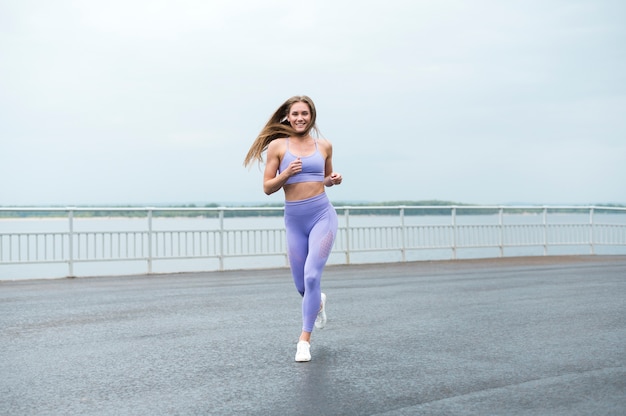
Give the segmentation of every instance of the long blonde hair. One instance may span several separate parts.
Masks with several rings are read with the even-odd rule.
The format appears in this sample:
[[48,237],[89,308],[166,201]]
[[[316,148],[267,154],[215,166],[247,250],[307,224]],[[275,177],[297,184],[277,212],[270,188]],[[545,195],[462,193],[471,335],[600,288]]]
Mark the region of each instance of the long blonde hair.
[[263,162],[263,154],[267,149],[270,142],[278,138],[285,138],[297,134],[295,130],[290,125],[287,118],[292,105],[298,102],[302,102],[308,105],[311,113],[311,121],[308,128],[303,134],[305,135],[312,131],[319,137],[319,131],[316,125],[316,110],[313,101],[307,96],[294,96],[285,101],[272,115],[255,140],[249,150],[244,160],[244,166],[248,166],[253,161]]

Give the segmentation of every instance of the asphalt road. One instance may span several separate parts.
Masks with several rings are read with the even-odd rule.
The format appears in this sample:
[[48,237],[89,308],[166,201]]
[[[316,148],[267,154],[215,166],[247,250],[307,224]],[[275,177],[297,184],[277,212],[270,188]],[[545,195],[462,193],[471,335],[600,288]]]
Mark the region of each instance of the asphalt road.
[[300,301],[287,269],[6,282],[0,282],[0,415],[529,415],[626,415],[626,256],[593,256],[472,260],[327,267],[322,286],[328,297],[328,327],[313,334],[311,363],[294,362],[295,347],[300,328]]

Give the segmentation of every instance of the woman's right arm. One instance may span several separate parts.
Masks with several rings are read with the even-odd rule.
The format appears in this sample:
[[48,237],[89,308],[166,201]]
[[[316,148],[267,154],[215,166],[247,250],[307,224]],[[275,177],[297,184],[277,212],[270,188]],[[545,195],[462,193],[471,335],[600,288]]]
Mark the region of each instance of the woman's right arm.
[[267,152],[267,161],[265,166],[263,186],[264,192],[268,195],[272,194],[281,189],[289,177],[301,171],[302,167],[301,162],[299,158],[288,166],[282,173],[278,174],[281,157],[281,150],[284,145],[282,140],[274,140],[269,144]]

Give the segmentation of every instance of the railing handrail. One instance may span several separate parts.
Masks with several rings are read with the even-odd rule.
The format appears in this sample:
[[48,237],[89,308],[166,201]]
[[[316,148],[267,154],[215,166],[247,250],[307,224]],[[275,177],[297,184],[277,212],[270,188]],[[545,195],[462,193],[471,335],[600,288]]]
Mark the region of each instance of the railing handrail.
[[[135,211],[139,212],[158,211],[168,212],[185,211],[193,212],[212,211],[284,211],[284,206],[229,206],[207,207],[186,207],[134,206],[125,207],[87,206],[41,207],[0,206],[0,211],[11,212],[15,211],[38,212],[57,212],[80,211],[84,212],[95,211],[128,212]],[[626,212],[626,207],[621,207],[597,205],[365,205],[344,205],[336,204],[334,209],[367,210],[434,209],[452,209],[469,210],[478,209],[533,210],[577,210],[584,211],[595,210],[622,211]]]

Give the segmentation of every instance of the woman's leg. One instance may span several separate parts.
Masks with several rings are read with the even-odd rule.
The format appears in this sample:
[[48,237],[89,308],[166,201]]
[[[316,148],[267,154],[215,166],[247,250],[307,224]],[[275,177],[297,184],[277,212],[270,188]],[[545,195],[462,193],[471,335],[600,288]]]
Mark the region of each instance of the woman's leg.
[[[309,239],[308,232],[309,227],[305,220],[310,220],[309,218],[301,217],[286,217],[286,229],[288,256],[292,276],[296,289],[303,298],[303,317],[304,315],[304,299],[307,295],[307,288],[305,282],[305,265],[309,249]],[[303,329],[299,340],[310,342],[311,330],[306,331]]]
[[304,271],[305,263],[308,252],[308,236],[306,231],[307,227],[303,223],[304,218],[290,216],[286,216],[285,219],[286,230],[287,252],[289,262],[293,280],[296,288],[300,295],[304,296],[305,291],[304,276]]
[[330,255],[337,231],[337,216],[333,207],[329,204],[327,209],[323,213],[317,220],[310,232],[308,242],[308,253],[304,266],[304,292],[302,308],[303,322],[303,332],[311,334],[315,320],[319,311],[321,302],[321,279],[323,270]]

